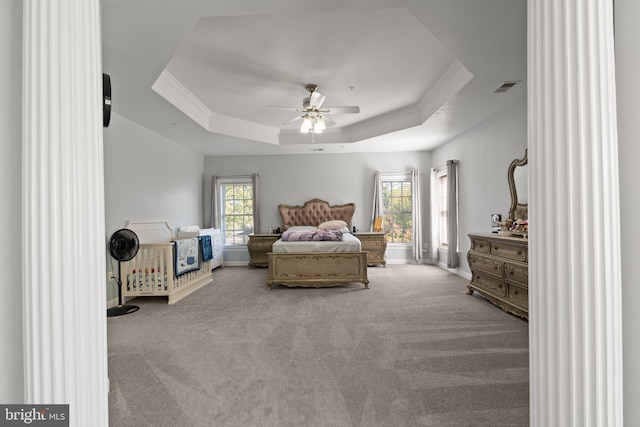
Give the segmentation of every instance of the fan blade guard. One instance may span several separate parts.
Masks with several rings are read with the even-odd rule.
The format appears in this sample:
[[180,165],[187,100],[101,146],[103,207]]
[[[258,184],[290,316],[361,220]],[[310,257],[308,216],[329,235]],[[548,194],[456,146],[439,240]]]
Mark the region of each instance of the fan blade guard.
[[110,238],[109,247],[110,253],[113,258],[119,261],[128,261],[134,258],[138,251],[139,247],[139,240],[137,235],[130,229],[123,228],[115,232]]

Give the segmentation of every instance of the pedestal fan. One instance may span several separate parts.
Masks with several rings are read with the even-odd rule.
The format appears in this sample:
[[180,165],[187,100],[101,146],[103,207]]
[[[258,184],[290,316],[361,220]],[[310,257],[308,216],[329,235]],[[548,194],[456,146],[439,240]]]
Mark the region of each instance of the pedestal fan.
[[117,231],[110,237],[109,248],[111,256],[118,261],[118,277],[115,279],[118,286],[118,305],[107,310],[107,317],[119,316],[137,311],[140,307],[133,305],[122,305],[122,279],[120,276],[120,263],[123,261],[128,261],[134,258],[138,251],[139,247],[139,241],[137,236],[132,230],[124,228]]

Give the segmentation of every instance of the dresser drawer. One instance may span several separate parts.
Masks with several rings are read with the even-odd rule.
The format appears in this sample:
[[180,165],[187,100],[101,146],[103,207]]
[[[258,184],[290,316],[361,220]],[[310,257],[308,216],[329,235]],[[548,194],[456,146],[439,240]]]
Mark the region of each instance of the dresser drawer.
[[528,284],[528,265],[524,265],[514,264],[507,262],[504,266],[505,277],[510,281],[514,281],[526,287]]
[[488,241],[474,238],[472,238],[471,241],[471,250],[482,253],[487,253],[487,255],[490,251],[490,245]]
[[511,283],[508,286],[508,292],[507,299],[517,305],[527,310],[528,308],[528,289],[519,285]]
[[223,257],[222,252],[221,254],[214,256],[211,263],[212,269],[223,265]]
[[481,272],[473,272],[472,284],[485,291],[500,297],[505,297],[507,292],[507,287],[505,282],[501,279],[492,276],[492,275],[479,271]]
[[525,246],[494,241],[490,245],[490,253],[495,256],[498,256],[523,262],[527,260],[527,251]]
[[471,271],[479,270],[490,273],[494,275],[499,277],[503,277],[503,262],[480,255],[472,253],[468,255],[469,267],[473,270]]

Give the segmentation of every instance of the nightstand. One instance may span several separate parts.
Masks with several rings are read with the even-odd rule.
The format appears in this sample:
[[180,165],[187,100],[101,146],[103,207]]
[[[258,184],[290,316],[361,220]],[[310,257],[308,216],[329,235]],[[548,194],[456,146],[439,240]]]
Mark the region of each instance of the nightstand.
[[274,234],[271,233],[267,234],[253,234],[249,235],[249,239],[247,246],[250,257],[249,266],[258,267],[268,267],[268,260],[267,253],[272,251],[272,245],[280,238],[280,234]]
[[353,234],[361,241],[361,251],[368,251],[367,258],[367,266],[381,265],[380,264],[386,267],[386,260],[384,259],[387,243],[385,239],[385,233],[381,232],[358,232]]

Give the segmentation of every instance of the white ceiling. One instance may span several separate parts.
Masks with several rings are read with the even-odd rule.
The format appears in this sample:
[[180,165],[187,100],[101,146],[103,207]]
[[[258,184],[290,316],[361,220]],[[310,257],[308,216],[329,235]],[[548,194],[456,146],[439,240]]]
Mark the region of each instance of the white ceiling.
[[[430,150],[469,129],[526,94],[526,0],[332,0],[250,0],[227,2],[204,0],[103,0],[103,68],[112,80],[112,111],[162,136],[207,155],[242,155],[323,152],[374,152]],[[319,91],[326,95],[325,106],[359,105],[360,114],[330,116],[337,123],[315,138],[299,132],[296,124],[282,124],[295,116],[296,112],[268,107],[274,105],[301,108],[307,83],[319,84]],[[493,92],[506,81],[521,82],[505,93]]]

